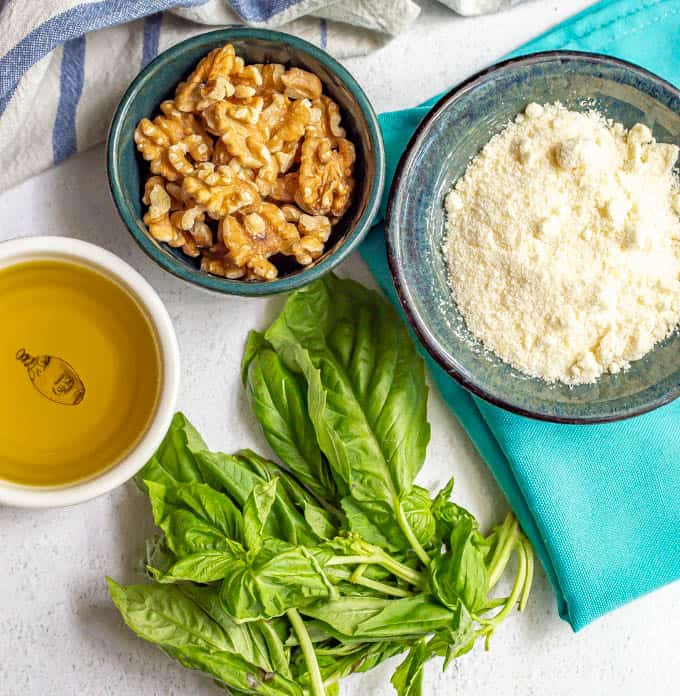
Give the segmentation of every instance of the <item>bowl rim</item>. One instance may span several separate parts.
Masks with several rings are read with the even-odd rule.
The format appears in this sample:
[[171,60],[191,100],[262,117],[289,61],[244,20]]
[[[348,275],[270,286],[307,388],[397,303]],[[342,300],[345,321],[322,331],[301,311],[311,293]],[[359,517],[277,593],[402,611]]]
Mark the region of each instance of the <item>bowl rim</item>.
[[480,70],[451,88],[436,101],[414,131],[397,165],[388,196],[385,219],[385,238],[388,264],[395,289],[406,318],[421,343],[436,362],[465,389],[491,404],[512,413],[539,421],[575,425],[581,425],[616,422],[647,413],[667,404],[680,397],[680,383],[649,403],[639,405],[613,413],[600,415],[575,415],[563,416],[535,410],[526,409],[481,387],[450,361],[439,343],[430,333],[425,322],[421,320],[414,308],[393,241],[394,207],[398,191],[402,187],[405,170],[417,150],[421,136],[438,117],[445,107],[477,84],[488,80],[496,73],[519,64],[527,64],[561,60],[589,61],[612,64],[625,68],[650,79],[674,93],[680,100],[680,89],[652,72],[633,63],[601,53],[566,50],[549,50],[511,57]]
[[0,479],[0,505],[23,508],[57,508],[81,503],[112,491],[133,477],[153,455],[165,436],[173,418],[179,390],[180,372],[180,353],[175,331],[168,311],[155,290],[141,274],[120,257],[98,245],[75,238],[59,236],[34,236],[11,239],[0,243],[0,266],[4,268],[26,261],[45,259],[63,260],[82,265],[100,273],[111,281],[120,285],[137,300],[153,328],[160,355],[160,383],[156,405],[145,430],[129,451],[107,468],[88,477],[58,486],[33,486]]
[[[208,291],[219,294],[250,296],[267,296],[296,289],[317,279],[333,269],[356,249],[368,232],[379,209],[385,182],[385,157],[383,140],[377,116],[365,92],[345,67],[324,50],[298,37],[273,30],[248,27],[229,27],[202,33],[179,42],[162,52],[139,72],[128,87],[118,103],[109,128],[106,147],[108,187],[115,207],[124,224],[141,249],[163,269],[184,281]],[[222,278],[194,269],[164,253],[148,235],[139,228],[125,201],[116,154],[119,150],[123,130],[122,123],[134,99],[143,88],[145,82],[158,67],[169,62],[192,46],[236,39],[257,39],[287,46],[310,55],[329,69],[347,88],[357,103],[366,123],[370,141],[375,173],[368,197],[366,208],[354,227],[347,234],[343,243],[316,263],[293,274],[272,281],[252,282]]]

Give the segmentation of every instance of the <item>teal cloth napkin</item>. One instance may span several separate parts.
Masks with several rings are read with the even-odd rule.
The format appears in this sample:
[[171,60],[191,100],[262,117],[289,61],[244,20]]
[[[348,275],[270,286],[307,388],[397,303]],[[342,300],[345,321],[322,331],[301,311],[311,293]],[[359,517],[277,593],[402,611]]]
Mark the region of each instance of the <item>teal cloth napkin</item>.
[[[585,426],[570,426],[539,422],[511,414],[470,395],[426,355],[434,382],[490,467],[531,540],[555,590],[560,614],[576,631],[607,612],[680,577],[680,401],[650,413],[621,423]],[[606,53],[641,65],[676,85],[680,85],[680,2],[676,0],[604,0],[515,51],[511,56],[553,49],[569,49]],[[414,129],[435,101],[436,97],[421,106],[380,116],[387,154],[388,182]],[[387,265],[382,224],[377,225],[362,246],[361,253],[384,291],[398,304]]]

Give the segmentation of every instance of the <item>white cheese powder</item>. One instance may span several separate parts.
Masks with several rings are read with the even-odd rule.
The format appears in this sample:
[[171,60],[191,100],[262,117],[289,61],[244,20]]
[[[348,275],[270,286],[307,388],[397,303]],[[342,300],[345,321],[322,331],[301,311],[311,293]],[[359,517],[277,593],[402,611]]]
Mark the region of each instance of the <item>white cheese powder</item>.
[[647,127],[639,123],[629,130],[594,113],[571,112],[559,104],[531,105],[490,141],[474,160],[446,198],[447,236],[445,247],[453,295],[470,331],[501,358],[529,375],[573,384],[594,382],[603,372],[616,373],[641,357],[673,331],[680,319],[680,186],[672,171],[678,155],[678,146],[656,143]]

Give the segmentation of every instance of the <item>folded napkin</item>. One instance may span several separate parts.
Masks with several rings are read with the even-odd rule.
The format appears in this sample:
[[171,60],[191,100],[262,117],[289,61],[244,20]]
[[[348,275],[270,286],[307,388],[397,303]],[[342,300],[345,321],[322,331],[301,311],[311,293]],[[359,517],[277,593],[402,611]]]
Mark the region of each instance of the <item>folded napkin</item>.
[[[680,401],[653,412],[624,422],[603,425],[571,426],[539,422],[511,414],[470,395],[426,355],[434,381],[493,472],[531,540],[557,594],[559,613],[577,630],[610,610],[680,577]],[[680,86],[680,2],[676,0],[605,0],[522,47],[514,55],[552,49],[571,49],[606,53],[639,64]],[[418,108],[384,114],[380,117],[388,158],[388,175],[392,175],[407,141],[436,98]],[[385,292],[398,304],[387,265],[382,225],[376,226],[360,251]]]
[[0,163],[0,191],[104,140],[109,122],[120,96],[141,68],[162,51],[181,40],[214,27],[242,23],[265,27],[281,27],[341,57],[364,54],[381,46],[413,23],[421,10],[413,0],[195,0],[43,0],[34,3],[23,0],[0,0]]
[[[409,27],[419,15],[420,7],[412,0],[43,0],[34,3],[23,0],[0,0],[0,163],[0,191],[102,141],[119,98],[132,79],[156,54],[181,40],[214,27],[242,23],[259,27],[280,28],[318,45],[340,58],[369,53]],[[439,0],[460,13],[469,14],[496,10],[522,0]]]

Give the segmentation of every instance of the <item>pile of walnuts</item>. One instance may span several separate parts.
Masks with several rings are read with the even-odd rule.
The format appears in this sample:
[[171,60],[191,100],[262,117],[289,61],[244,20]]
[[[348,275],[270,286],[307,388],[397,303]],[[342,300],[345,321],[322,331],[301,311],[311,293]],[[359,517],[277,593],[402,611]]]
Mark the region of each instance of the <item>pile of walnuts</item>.
[[279,254],[294,257],[298,264],[307,265],[322,254],[332,227],[348,209],[354,184],[355,148],[346,138],[337,104],[323,94],[320,78],[307,71],[278,64],[245,65],[230,43],[204,57],[189,78],[177,86],[174,99],[160,104],[161,113],[152,120],[143,118],[133,134],[138,150],[149,163],[152,175],[146,182],[143,203],[149,207],[143,219],[152,237],[180,249],[188,256],[201,258],[201,270],[231,279],[270,280],[277,277],[279,271],[270,259]]

